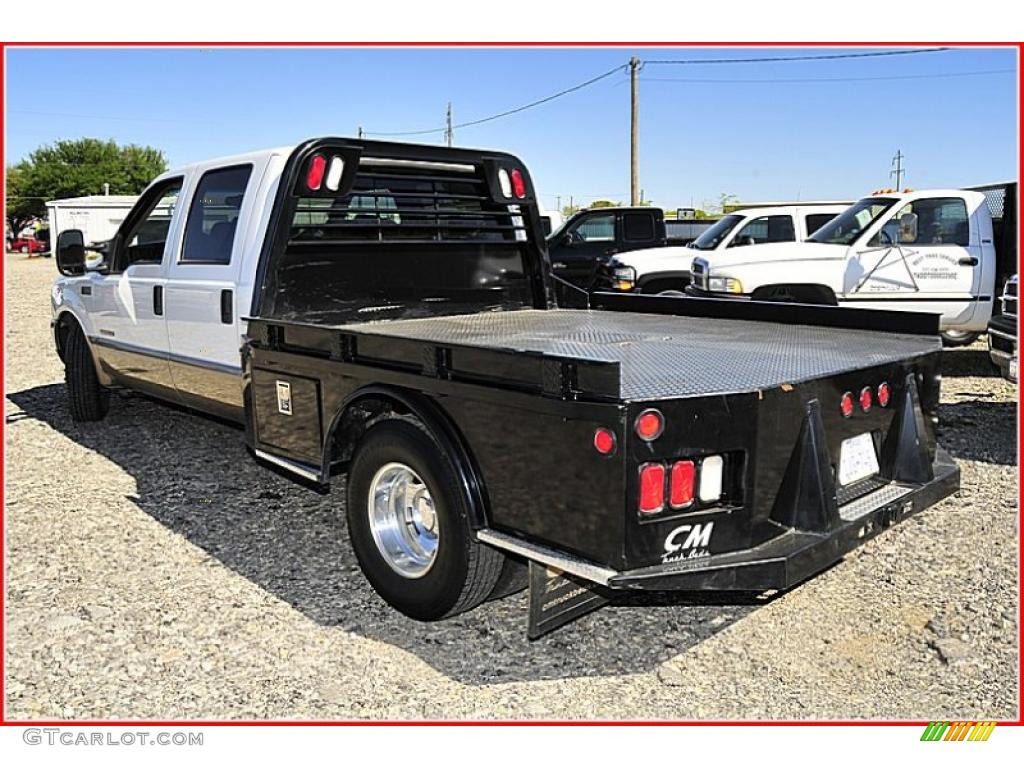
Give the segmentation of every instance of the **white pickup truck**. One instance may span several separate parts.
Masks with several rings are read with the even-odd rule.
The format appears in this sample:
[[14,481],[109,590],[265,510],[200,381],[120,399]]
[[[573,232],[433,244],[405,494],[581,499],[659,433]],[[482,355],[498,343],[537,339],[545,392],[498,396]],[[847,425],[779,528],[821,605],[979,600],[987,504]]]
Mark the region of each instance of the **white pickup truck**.
[[763,300],[835,304],[859,308],[918,311],[940,314],[942,334],[947,345],[969,344],[984,330],[992,314],[995,290],[1002,264],[1015,262],[1015,255],[1000,254],[986,192],[958,189],[936,189],[898,192],[886,190],[860,200],[810,236],[806,242],[769,244],[755,249],[742,248],[700,254],[692,262],[693,280],[687,292],[701,296],[735,296]]
[[607,290],[646,293],[658,293],[683,290],[690,283],[690,269],[695,250],[705,253],[719,253],[728,250],[737,254],[747,252],[749,247],[773,243],[790,243],[803,240],[846,208],[845,203],[807,203],[799,205],[763,206],[741,209],[728,213],[688,245],[647,248],[619,253],[598,269],[597,288]]

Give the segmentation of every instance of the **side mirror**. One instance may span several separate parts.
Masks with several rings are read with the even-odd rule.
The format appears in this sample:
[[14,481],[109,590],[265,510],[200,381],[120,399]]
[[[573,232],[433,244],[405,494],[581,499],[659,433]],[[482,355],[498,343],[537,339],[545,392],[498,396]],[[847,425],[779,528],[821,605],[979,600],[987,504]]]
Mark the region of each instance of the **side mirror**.
[[85,258],[84,237],[81,230],[69,229],[61,232],[57,239],[56,258],[58,271],[65,276],[75,276],[85,274]]

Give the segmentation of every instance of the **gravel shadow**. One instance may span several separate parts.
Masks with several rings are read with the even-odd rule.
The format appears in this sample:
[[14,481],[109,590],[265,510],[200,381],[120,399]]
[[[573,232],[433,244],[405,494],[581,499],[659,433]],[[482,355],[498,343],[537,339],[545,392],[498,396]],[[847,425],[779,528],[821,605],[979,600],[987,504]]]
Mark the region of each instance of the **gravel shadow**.
[[965,347],[963,348],[944,348],[941,355],[941,371],[944,377],[963,377],[998,378],[1000,374],[997,368],[993,365],[987,348]]
[[939,405],[938,441],[957,459],[1015,466],[1018,462],[1016,443],[1017,404],[1012,402],[975,399]]
[[242,432],[236,427],[128,393],[113,397],[108,419],[96,425],[71,422],[63,384],[49,384],[6,395],[21,410],[7,415],[8,423],[34,418],[118,465],[136,480],[137,494],[130,499],[149,516],[321,626],[334,627],[401,648],[451,678],[470,685],[652,672],[663,662],[705,640],[772,599],[747,593],[706,595],[630,594],[533,643],[526,641],[526,592],[488,603],[467,614],[432,624],[411,621],[383,603],[364,580],[344,531],[341,481],[327,496],[305,488],[255,462],[245,449]]

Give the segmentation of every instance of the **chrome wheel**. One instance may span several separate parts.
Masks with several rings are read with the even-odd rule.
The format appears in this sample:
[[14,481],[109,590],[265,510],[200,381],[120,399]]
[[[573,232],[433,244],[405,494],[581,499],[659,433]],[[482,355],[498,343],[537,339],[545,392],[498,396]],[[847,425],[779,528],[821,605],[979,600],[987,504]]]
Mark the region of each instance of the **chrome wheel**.
[[405,464],[393,462],[380,467],[371,481],[368,494],[368,512],[371,534],[381,555],[394,571],[406,578],[420,578],[430,570],[436,558],[439,540],[438,519],[434,501],[429,490],[417,473]]

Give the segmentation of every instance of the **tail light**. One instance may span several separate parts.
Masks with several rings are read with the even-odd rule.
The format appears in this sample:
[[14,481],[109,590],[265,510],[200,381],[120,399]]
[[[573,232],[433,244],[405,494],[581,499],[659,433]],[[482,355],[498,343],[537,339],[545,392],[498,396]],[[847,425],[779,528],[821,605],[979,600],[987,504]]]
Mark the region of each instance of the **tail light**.
[[842,395],[840,405],[841,413],[846,418],[852,417],[854,410],[854,399],[852,393],[847,392]]
[[308,168],[306,182],[308,189],[314,191],[319,190],[322,183],[326,167],[326,160],[323,155],[317,154],[312,157]]
[[522,174],[519,169],[513,169],[510,174],[513,192],[515,197],[519,199],[525,198],[526,192],[525,182]]
[[655,409],[649,409],[642,412],[637,418],[635,425],[635,429],[637,434],[641,439],[649,442],[654,440],[662,434],[664,427],[664,419],[661,413]]
[[665,465],[658,463],[649,463],[641,466],[640,473],[639,506],[639,511],[644,514],[653,514],[663,510],[665,502],[665,478],[666,474]]
[[891,389],[887,382],[884,382],[878,386],[877,393],[877,399],[880,406],[884,408],[887,407],[891,399]]
[[595,430],[593,444],[598,453],[605,455],[610,455],[615,451],[616,445],[615,433],[611,430],[607,428],[602,427]]
[[716,501],[721,498],[723,491],[723,475],[724,461],[722,455],[715,455],[704,458],[701,465],[699,495],[702,502]]
[[677,508],[688,506],[693,503],[695,491],[695,479],[696,473],[694,461],[678,461],[673,464],[671,471],[669,500],[672,507]]
[[873,395],[870,387],[864,387],[861,391],[859,397],[859,401],[862,412],[868,412],[871,408],[873,404]]

